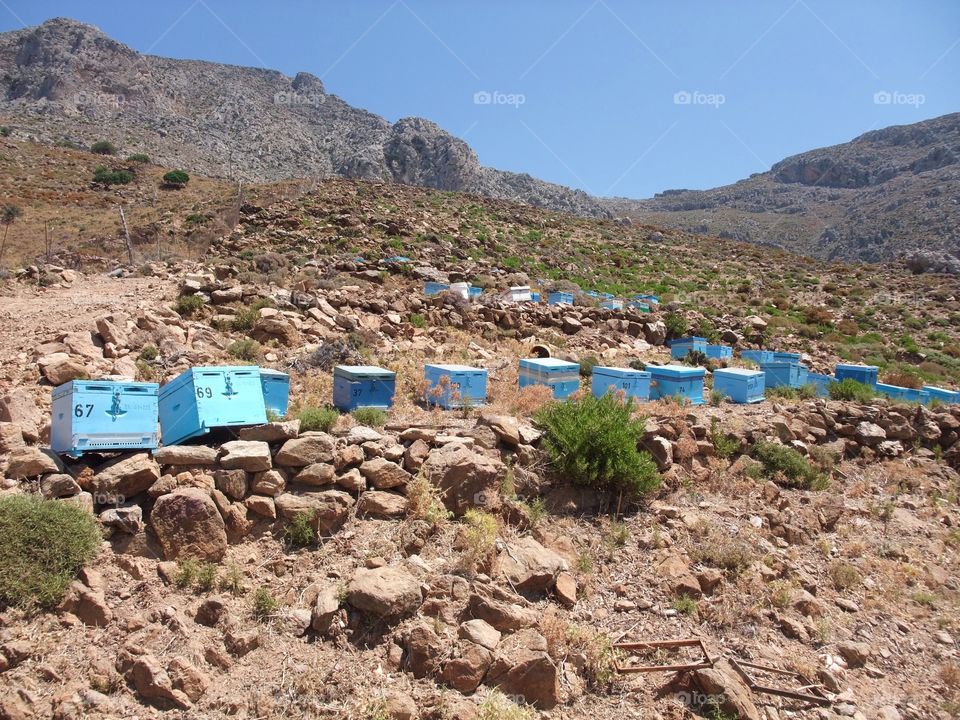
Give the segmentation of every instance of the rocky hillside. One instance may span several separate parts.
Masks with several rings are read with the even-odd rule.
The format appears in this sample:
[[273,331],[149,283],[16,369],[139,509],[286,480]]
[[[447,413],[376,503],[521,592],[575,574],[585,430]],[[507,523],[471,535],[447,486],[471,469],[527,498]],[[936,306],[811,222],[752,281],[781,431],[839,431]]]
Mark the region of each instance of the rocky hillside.
[[768,172],[756,174],[735,184],[706,191],[670,190],[642,202],[616,201],[609,205],[617,214],[627,214],[654,223],[711,236],[715,235],[782,247],[819,258],[875,262],[921,252],[916,268],[939,267],[960,273],[960,209],[955,200],[960,184],[960,113],[905,126],[896,126],[869,132],[847,143],[800,154],[776,163]]
[[607,213],[588,195],[523,175],[482,167],[470,146],[423,118],[406,118],[392,125],[377,115],[353,107],[328,92],[320,80],[305,72],[291,79],[276,71],[143,55],[103,34],[98,28],[59,17],[36,27],[0,34],[0,119],[17,133],[53,142],[65,142],[88,146],[99,140],[113,141],[125,154],[144,153],[166,166],[181,167],[208,175],[255,181],[334,176],[386,180],[510,199],[578,214],[603,215]]

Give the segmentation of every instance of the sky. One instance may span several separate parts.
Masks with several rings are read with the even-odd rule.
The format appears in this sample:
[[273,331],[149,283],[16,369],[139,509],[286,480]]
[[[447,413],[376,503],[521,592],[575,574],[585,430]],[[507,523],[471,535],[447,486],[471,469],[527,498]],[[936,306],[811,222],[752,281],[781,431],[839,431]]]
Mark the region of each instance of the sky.
[[521,172],[604,196],[646,197],[671,188],[703,189],[727,184],[764,170],[788,155],[849,140],[867,131],[960,111],[960,2],[956,0],[493,0],[355,0],[348,2],[293,0],[167,0],[160,2],[37,0],[0,0],[0,30],[11,30],[62,15],[95,24],[112,37],[144,53],[277,69],[288,75],[305,70],[323,79],[326,91],[393,121],[410,116],[426,117],[471,144],[484,165]]

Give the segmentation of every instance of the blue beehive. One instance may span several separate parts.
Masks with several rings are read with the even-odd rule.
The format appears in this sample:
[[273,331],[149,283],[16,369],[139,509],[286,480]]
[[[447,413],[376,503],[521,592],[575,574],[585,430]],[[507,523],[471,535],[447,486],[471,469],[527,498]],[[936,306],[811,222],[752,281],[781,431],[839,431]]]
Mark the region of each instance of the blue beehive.
[[706,347],[706,354],[708,358],[721,360],[726,359],[731,359],[733,356],[733,349],[731,346],[715,344],[708,344]]
[[672,359],[684,359],[690,351],[697,351],[706,354],[707,346],[707,342],[705,338],[693,336],[691,337],[679,338],[674,340],[670,343]]
[[537,303],[541,302],[541,293],[537,292],[531,292],[530,297],[532,302]]
[[773,361],[777,362],[800,363],[802,355],[799,353],[773,351]]
[[50,435],[51,447],[55,452],[78,456],[85,452],[105,450],[154,449],[158,444],[158,384],[148,383],[74,380],[55,388],[52,393],[52,419]]
[[470,299],[474,299],[482,296],[483,292],[483,288],[479,287],[471,286],[468,291],[468,295]]
[[774,360],[774,352],[767,350],[742,350],[740,354],[741,358],[753,361],[759,365],[775,361]]
[[287,413],[289,402],[290,379],[288,374],[272,369],[260,368],[261,385],[263,394],[265,409],[279,417],[284,417]]
[[599,292],[591,290],[592,291],[585,291],[585,295],[589,297],[594,298],[596,299],[601,297],[601,294]]
[[842,364],[836,364],[835,376],[838,381],[849,378],[872,387],[876,387],[878,376],[878,367],[866,365]]
[[259,368],[255,366],[223,366],[219,367],[197,367],[189,369],[162,387],[159,392],[159,414],[163,445],[174,445],[209,432],[213,428],[264,424],[266,420],[264,397]]
[[599,398],[608,392],[616,394],[623,393],[625,398],[633,398],[639,400],[649,400],[651,374],[647,371],[636,370],[631,368],[624,368],[595,366],[592,373],[591,386],[594,397]]
[[627,307],[637,310],[642,313],[651,313],[651,307],[647,302],[643,301],[633,300],[627,303]]
[[424,396],[428,404],[437,405],[445,409],[482,405],[486,403],[487,373],[486,369],[454,364],[426,364],[425,369],[425,377],[429,385]]
[[924,385],[922,389],[929,393],[931,400],[937,400],[944,403],[951,404],[960,403],[960,391],[954,391],[933,386]]
[[773,388],[783,386],[787,386],[793,388],[798,388],[803,384],[801,381],[801,366],[799,364],[790,362],[766,362],[760,364],[760,370],[765,373],[765,388]]
[[743,404],[760,402],[764,400],[765,380],[765,375],[764,371],[736,368],[716,369],[713,373],[713,389],[730,398],[735,403]]
[[605,299],[600,303],[600,307],[604,309],[615,310],[622,310],[624,304],[622,300],[618,299]]
[[552,358],[529,358],[519,360],[519,387],[523,388],[532,385],[545,385],[551,387],[555,399],[565,399],[578,390],[580,383],[579,364]]
[[334,370],[333,403],[336,408],[346,412],[363,407],[369,407],[388,410],[392,406],[395,392],[396,376],[395,372],[374,366],[348,366],[338,365]]
[[427,296],[435,296],[440,294],[445,291],[450,289],[449,283],[447,284],[436,282],[426,282],[424,286],[424,294]]
[[829,397],[829,386],[835,380],[832,376],[824,374],[811,372],[808,371],[807,375],[806,384],[810,384],[815,387],[817,395],[821,397]]
[[567,304],[573,305],[574,297],[572,293],[560,292],[553,292],[548,295],[548,304],[552,305]]
[[797,377],[798,386],[801,387],[809,383],[809,369],[805,366],[801,364],[798,364],[798,379]]
[[699,405],[704,403],[703,392],[706,369],[695,367],[671,365],[663,366],[647,366],[651,376],[650,398],[655,399],[667,397],[677,397],[684,398],[693,405]]
[[881,383],[877,383],[876,390],[880,393],[895,400],[925,404],[929,403],[931,396],[930,392],[925,389],[920,389],[908,388]]
[[659,298],[657,295],[640,293],[633,296],[633,299],[646,302],[650,304],[659,304]]

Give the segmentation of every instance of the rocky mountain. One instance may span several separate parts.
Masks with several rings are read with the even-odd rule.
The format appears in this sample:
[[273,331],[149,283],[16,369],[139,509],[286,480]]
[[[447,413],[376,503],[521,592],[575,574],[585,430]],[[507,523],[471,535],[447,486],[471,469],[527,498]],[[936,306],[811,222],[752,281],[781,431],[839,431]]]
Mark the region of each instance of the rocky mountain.
[[519,174],[482,167],[472,148],[425,118],[407,118],[392,124],[381,117],[354,107],[328,92],[319,79],[305,72],[290,78],[277,71],[144,55],[106,36],[97,27],[58,17],[35,27],[0,34],[0,115],[8,126],[44,141],[88,146],[102,138],[117,144],[123,153],[146,153],[161,165],[182,167],[208,175],[266,182],[293,177],[330,176],[385,180],[508,199],[577,214],[603,216],[608,212],[588,194]]
[[611,201],[608,206],[615,212],[698,233],[776,245],[819,258],[874,262],[914,254],[914,266],[947,269],[960,265],[960,206],[956,200],[960,184],[960,112],[914,124],[871,131],[847,143],[791,156],[773,165],[768,172],[756,174],[735,184],[704,191],[669,190],[643,201]]

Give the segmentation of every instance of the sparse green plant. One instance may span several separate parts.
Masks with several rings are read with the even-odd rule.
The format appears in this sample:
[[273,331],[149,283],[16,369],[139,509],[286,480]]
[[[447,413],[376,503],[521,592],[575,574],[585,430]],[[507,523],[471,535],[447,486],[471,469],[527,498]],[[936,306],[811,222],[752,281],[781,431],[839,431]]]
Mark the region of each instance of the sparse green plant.
[[300,428],[302,432],[311,431],[316,431],[329,432],[333,427],[341,415],[335,408],[329,407],[303,407],[296,416],[300,421]]
[[846,378],[837,382],[831,382],[828,386],[829,395],[831,399],[838,400],[852,401],[865,403],[870,401],[875,397],[876,393],[870,386],[859,382],[851,378]]
[[633,399],[623,402],[609,394],[598,398],[588,395],[577,399],[545,405],[535,416],[537,424],[545,430],[544,446],[553,463],[562,473],[576,484],[624,491],[634,495],[641,495],[659,486],[660,478],[656,465],[648,453],[639,451],[636,446],[644,433],[645,421],[633,419]]
[[191,317],[201,310],[205,304],[203,298],[198,295],[185,295],[178,298],[173,308],[173,310],[183,317]]
[[699,533],[689,551],[690,558],[695,562],[726,571],[731,575],[735,575],[748,567],[755,560],[753,551],[748,543],[737,538],[733,538],[721,533],[709,531]]
[[149,344],[144,346],[139,354],[140,359],[146,362],[152,362],[159,357],[159,350],[153,345]]
[[496,550],[496,542],[499,526],[496,516],[482,510],[470,509],[464,515],[463,520],[466,527],[464,532],[465,548],[463,559],[464,564],[467,570],[472,572],[489,564],[495,556]]
[[252,613],[255,619],[260,622],[264,622],[270,619],[276,612],[279,607],[279,603],[276,598],[272,595],[268,588],[261,586],[255,591],[252,602]]
[[259,318],[261,309],[273,306],[273,302],[266,298],[258,298],[249,305],[238,310],[235,314],[231,323],[232,329],[239,332],[245,332],[251,330],[254,326]]
[[387,422],[387,413],[383,410],[371,407],[363,407],[353,410],[351,414],[358,424],[373,428],[383,428]]
[[630,535],[629,527],[623,522],[612,518],[609,526],[604,534],[604,545],[611,551],[624,547],[629,539]]
[[242,570],[234,561],[228,564],[225,572],[219,583],[219,587],[224,591],[228,592],[236,596],[243,594],[244,590],[244,578]]
[[936,596],[926,591],[915,591],[911,596],[911,599],[916,603],[928,607],[935,607],[937,600]]
[[211,562],[206,561],[199,564],[196,576],[196,588],[202,592],[209,592],[215,587],[217,578],[216,565]]
[[770,583],[770,604],[779,609],[784,609],[789,605],[793,596],[794,588],[793,584],[789,581],[783,580],[778,580]]
[[684,593],[682,596],[674,598],[671,603],[671,607],[680,614],[689,615],[693,615],[698,609],[697,601]]
[[0,214],[0,222],[4,227],[4,232],[2,242],[0,242],[0,261],[2,261],[7,239],[7,235],[10,227],[18,218],[22,216],[22,210],[18,205],[9,204],[4,206]]
[[720,427],[718,418],[711,418],[711,419],[711,424],[709,434],[709,438],[713,446],[718,457],[726,459],[730,457],[740,449],[740,442],[735,438],[724,433]]
[[489,691],[483,702],[479,705],[477,715],[478,720],[535,720],[539,715],[532,709],[515,703],[498,690],[494,689]]
[[594,560],[592,554],[587,550],[582,550],[577,555],[575,562],[575,567],[580,574],[589,574],[593,572],[594,568]]
[[834,587],[838,590],[847,590],[859,584],[860,580],[860,574],[856,567],[846,562],[838,561],[830,564],[828,568],[828,574]]
[[710,393],[710,405],[714,407],[719,407],[723,402],[726,399],[727,395],[721,391],[713,389]]
[[449,520],[451,514],[444,505],[442,499],[442,493],[438,487],[426,479],[422,474],[418,474],[415,478],[408,483],[406,492],[408,503],[407,516],[412,519],[424,520],[432,526],[437,526]]
[[361,720],[390,720],[391,717],[387,703],[384,699],[380,698],[367,701],[362,710],[360,716]]
[[100,545],[101,536],[97,523],[90,514],[78,505],[56,500],[44,500],[38,495],[16,493],[0,497],[0,603],[26,608],[50,608],[58,603],[78,571],[95,556]]
[[409,321],[413,327],[421,329],[427,327],[427,321],[425,316],[421,314],[417,313],[410,314]]
[[543,519],[547,514],[546,506],[542,498],[537,497],[531,501],[525,503],[529,520],[532,527],[536,527]]
[[261,345],[258,341],[251,338],[246,338],[232,342],[226,348],[228,354],[240,360],[252,362],[257,361],[262,356],[263,350]]
[[772,442],[763,441],[756,444],[753,449],[753,456],[762,463],[765,475],[790,487],[818,490],[823,489],[827,483],[827,478],[810,464],[808,460],[796,449]]
[[284,528],[284,535],[287,542],[294,547],[306,547],[311,545],[317,540],[317,534],[313,526],[316,511],[303,511],[297,513]]
[[594,367],[600,364],[599,360],[596,356],[590,355],[580,360],[579,365],[579,373],[581,377],[588,378],[592,376]]
[[131,155],[127,157],[127,162],[133,162],[141,164],[150,164],[150,159],[148,155],[140,153],[136,153]]
[[174,583],[178,588],[187,589],[195,583],[199,569],[199,563],[197,559],[193,557],[187,557],[179,562],[175,573],[173,577]]
[[90,149],[92,153],[102,155],[114,155],[116,152],[116,146],[112,143],[105,140],[101,140],[92,144]]

